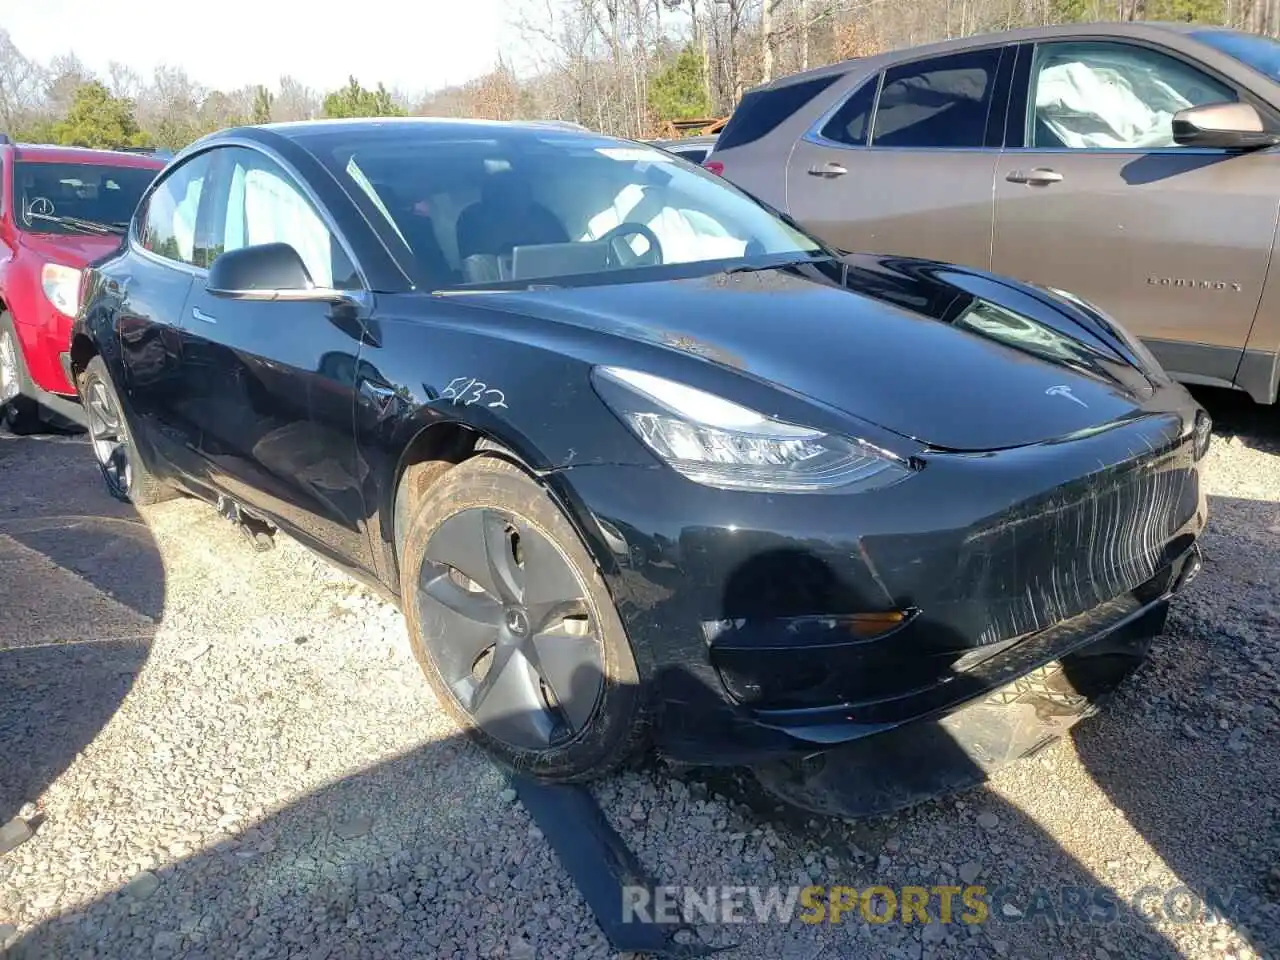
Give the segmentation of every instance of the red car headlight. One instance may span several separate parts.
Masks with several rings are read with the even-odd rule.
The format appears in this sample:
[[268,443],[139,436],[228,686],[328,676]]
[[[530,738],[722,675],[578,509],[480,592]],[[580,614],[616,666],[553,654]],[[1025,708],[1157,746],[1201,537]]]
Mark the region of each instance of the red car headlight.
[[74,317],[79,309],[82,271],[76,268],[54,263],[47,263],[41,269],[41,283],[44,294],[51,304],[61,313],[69,317]]

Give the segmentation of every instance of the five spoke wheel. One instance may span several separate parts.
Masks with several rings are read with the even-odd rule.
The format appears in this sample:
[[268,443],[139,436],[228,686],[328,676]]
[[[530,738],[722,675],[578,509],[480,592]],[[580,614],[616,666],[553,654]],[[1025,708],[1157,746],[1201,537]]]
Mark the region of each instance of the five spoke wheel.
[[84,397],[90,440],[95,458],[103,472],[104,478],[112,494],[123,499],[128,499],[132,484],[132,467],[127,440],[120,413],[115,404],[110,392],[101,380],[95,377],[89,379]]
[[478,726],[494,738],[519,749],[542,750],[573,738],[587,726],[597,708],[604,682],[603,647],[583,583],[560,549],[531,523],[495,508],[473,507],[450,516],[435,529],[428,540],[417,583],[424,638],[449,690]]

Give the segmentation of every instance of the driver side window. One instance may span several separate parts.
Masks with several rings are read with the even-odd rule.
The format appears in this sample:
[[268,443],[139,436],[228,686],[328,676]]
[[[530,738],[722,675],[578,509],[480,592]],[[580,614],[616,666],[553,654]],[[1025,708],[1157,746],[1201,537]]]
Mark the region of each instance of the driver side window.
[[211,210],[208,228],[208,258],[210,265],[221,253],[249,246],[277,242],[287,243],[299,254],[315,286],[357,290],[361,285],[355,269],[343,248],[309,200],[295,184],[287,172],[267,156],[246,148],[232,147],[220,151],[217,185],[219,194]]
[[1028,143],[1036,148],[1111,149],[1164,149],[1176,146],[1172,136],[1172,116],[1188,107],[1238,100],[1235,91],[1174,57],[1146,48],[1113,42],[1045,43],[1037,47],[1032,73]]
[[205,266],[196,243],[197,219],[211,164],[211,154],[206,152],[193,157],[169,173],[150,194],[145,212],[139,219],[137,242],[145,249],[168,260],[195,266]]

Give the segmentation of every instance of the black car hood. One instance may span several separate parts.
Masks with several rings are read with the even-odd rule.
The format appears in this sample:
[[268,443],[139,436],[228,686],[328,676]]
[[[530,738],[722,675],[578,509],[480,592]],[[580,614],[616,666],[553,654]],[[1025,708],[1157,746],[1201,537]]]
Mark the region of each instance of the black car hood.
[[1124,346],[1071,308],[1034,289],[977,271],[910,259],[852,256],[830,264],[700,276],[688,279],[571,286],[483,297],[485,306],[680,349],[807,396],[899,434],[942,448],[970,451],[999,449],[1056,439],[1136,415],[1153,386],[1125,355]]

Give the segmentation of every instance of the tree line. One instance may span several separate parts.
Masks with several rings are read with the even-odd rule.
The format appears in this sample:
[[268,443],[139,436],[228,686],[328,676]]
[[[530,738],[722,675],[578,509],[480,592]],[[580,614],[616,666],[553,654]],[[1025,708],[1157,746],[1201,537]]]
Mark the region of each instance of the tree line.
[[161,66],[146,78],[124,63],[111,63],[105,76],[93,74],[72,52],[42,64],[24,56],[0,28],[0,131],[17,140],[101,147],[148,146],[177,150],[205,133],[239,124],[324,117],[415,115],[572,120],[604,133],[632,137],[657,136],[666,121],[726,115],[750,86],[809,67],[911,45],[1020,26],[1099,20],[1168,20],[1224,24],[1274,36],[1280,33],[1280,0],[508,0],[512,23],[522,41],[518,65],[507,52],[498,54],[490,71],[468,83],[417,94],[363,84],[354,77],[337,91],[317,92],[291,76],[227,91],[206,88],[178,67]]

